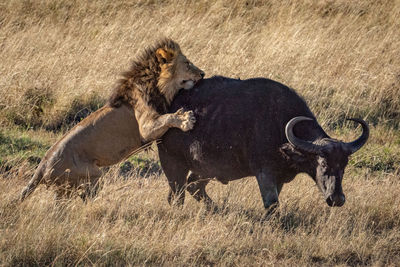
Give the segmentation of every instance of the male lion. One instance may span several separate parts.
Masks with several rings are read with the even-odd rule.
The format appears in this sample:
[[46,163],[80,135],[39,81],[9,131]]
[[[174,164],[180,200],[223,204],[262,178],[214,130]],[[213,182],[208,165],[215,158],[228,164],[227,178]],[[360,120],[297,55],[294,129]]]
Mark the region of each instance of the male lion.
[[70,195],[73,189],[84,189],[80,196],[84,199],[91,190],[89,185],[96,185],[101,173],[100,167],[116,164],[139,149],[142,145],[161,137],[169,128],[174,127],[187,131],[193,129],[195,118],[192,111],[185,112],[181,109],[174,113],[167,113],[167,109],[177,92],[182,88],[191,89],[195,83],[204,77],[204,72],[191,63],[182,53],[178,44],[169,39],[165,39],[145,51],[139,59],[133,62],[130,70],[123,74],[123,78],[119,81],[106,105],[89,116],[75,126],[48,150],[32,178],[21,194],[21,201],[28,197],[42,181],[47,185],[53,184],[57,185],[57,195]]

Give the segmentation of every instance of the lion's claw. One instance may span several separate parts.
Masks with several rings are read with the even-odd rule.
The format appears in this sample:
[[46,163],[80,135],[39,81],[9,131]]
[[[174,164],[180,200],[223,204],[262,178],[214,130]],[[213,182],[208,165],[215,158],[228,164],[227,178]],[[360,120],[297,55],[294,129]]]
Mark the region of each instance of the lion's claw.
[[175,113],[175,114],[179,116],[184,114],[185,113],[183,108],[178,109]]
[[185,112],[182,107],[174,114],[178,115],[179,118],[181,122],[179,127],[182,131],[186,131],[185,132],[190,130],[193,129],[196,119],[193,111],[187,111]]

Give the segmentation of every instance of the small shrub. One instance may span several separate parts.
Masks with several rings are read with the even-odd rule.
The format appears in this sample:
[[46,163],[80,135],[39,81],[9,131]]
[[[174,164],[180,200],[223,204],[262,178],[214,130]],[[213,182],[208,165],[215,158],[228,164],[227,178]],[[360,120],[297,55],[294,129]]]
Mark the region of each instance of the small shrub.
[[54,114],[48,114],[48,122],[44,126],[46,130],[56,131],[63,130],[68,130],[81,121],[91,113],[95,111],[104,105],[106,101],[99,94],[95,93],[91,93],[91,94],[84,96],[75,97],[66,107],[59,111]]
[[29,128],[36,128],[40,127],[43,123],[44,118],[46,111],[54,105],[55,99],[54,92],[50,89],[46,87],[42,88],[37,87],[33,87],[26,90],[23,94],[19,101],[15,104],[9,107],[5,107],[5,115],[8,120],[14,124],[17,125]]

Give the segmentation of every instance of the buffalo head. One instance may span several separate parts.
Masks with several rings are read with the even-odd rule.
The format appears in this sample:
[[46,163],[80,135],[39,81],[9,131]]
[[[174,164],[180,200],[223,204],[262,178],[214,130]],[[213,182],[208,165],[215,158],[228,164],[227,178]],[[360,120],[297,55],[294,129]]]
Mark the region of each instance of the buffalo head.
[[295,136],[293,129],[296,124],[302,121],[314,120],[310,118],[301,116],[293,118],[286,124],[285,133],[289,143],[293,146],[297,153],[297,157],[290,157],[296,161],[298,168],[308,173],[314,180],[323,194],[328,205],[331,206],[342,206],[345,202],[345,196],[342,189],[342,181],[345,167],[347,166],[349,156],[361,148],[366,142],[369,136],[369,129],[367,123],[360,119],[348,119],[361,124],[363,131],[361,136],[354,141],[347,143],[328,137],[322,138],[312,142],[301,139]]

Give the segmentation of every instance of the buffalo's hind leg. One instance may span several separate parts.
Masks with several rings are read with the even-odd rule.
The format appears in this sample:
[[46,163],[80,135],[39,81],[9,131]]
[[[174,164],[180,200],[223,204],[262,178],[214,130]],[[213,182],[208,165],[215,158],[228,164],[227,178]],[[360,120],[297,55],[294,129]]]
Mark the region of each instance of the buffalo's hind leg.
[[208,195],[205,190],[205,188],[209,181],[209,179],[203,179],[199,176],[196,174],[191,172],[189,175],[187,182],[187,190],[198,202],[204,201],[207,210],[211,210],[212,207],[215,206],[213,201],[212,200]]
[[185,165],[183,160],[179,160],[171,156],[164,151],[160,145],[159,148],[159,153],[161,165],[168,181],[170,189],[168,196],[168,201],[170,205],[175,204],[181,207],[184,203],[185,194],[186,178],[189,170],[187,166]]

